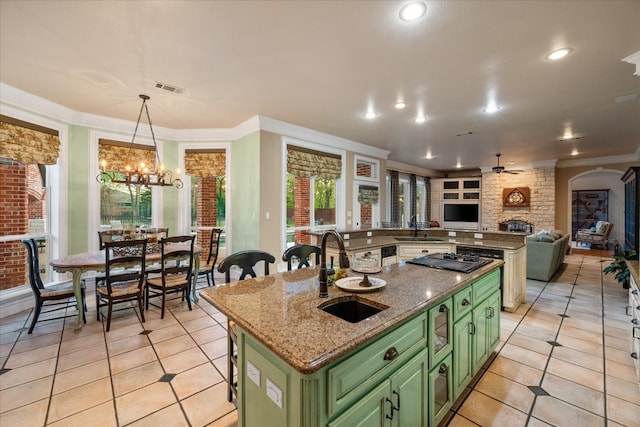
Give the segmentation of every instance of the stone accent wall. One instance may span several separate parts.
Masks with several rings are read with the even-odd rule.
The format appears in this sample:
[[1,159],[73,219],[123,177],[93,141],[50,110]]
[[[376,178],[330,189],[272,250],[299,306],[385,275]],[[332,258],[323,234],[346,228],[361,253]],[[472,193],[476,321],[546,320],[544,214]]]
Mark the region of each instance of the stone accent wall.
[[[482,207],[481,230],[490,231],[498,231],[498,222],[510,219],[521,219],[534,224],[534,232],[542,230],[555,230],[555,168],[542,168],[527,170],[518,174],[496,174],[492,172],[484,173],[482,177]],[[502,200],[503,188],[530,187],[530,207],[502,207]]]
[[[27,234],[28,228],[27,167],[16,163],[9,165],[0,165],[0,236]],[[27,283],[26,250],[21,241],[0,242],[0,290],[16,287]]]

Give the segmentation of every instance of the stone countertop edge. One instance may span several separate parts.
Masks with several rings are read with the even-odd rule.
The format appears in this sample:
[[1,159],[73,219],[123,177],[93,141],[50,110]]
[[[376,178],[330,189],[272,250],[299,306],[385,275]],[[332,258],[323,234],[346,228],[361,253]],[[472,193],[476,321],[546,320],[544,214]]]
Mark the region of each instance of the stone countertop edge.
[[[426,245],[452,244],[477,247],[483,247],[493,249],[516,250],[526,245],[524,242],[510,242],[490,240],[482,240],[466,238],[447,238],[445,237],[438,241],[431,240],[423,241],[399,241],[394,237],[384,236],[379,237],[361,238],[344,240],[346,251],[352,251],[370,249],[374,249],[380,247],[393,245],[397,246],[402,245]],[[327,246],[334,248],[338,247],[336,243],[332,240],[327,240]]]
[[[311,374],[429,308],[485,274],[503,265],[501,260],[494,261],[468,274],[430,268],[401,262],[384,267],[381,273],[369,276],[385,280],[386,286],[373,292],[361,293],[346,292],[335,286],[329,286],[329,298],[319,298],[318,268],[307,268],[250,279],[204,289],[199,295],[303,375]],[[388,306],[385,310],[358,323],[350,323],[318,309],[319,305],[332,299],[349,295]],[[349,269],[349,277],[362,276]]]

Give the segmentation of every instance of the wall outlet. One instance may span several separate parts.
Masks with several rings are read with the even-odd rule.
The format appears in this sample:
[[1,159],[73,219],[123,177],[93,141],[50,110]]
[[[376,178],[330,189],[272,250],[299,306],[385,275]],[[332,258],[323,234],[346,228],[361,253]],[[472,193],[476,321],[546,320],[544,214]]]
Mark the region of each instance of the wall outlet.
[[348,240],[349,238],[349,234],[344,234],[343,236],[343,240]]
[[449,231],[448,234],[449,237],[454,237],[456,236],[456,232],[454,231]]
[[372,243],[372,239],[367,239],[366,242],[367,240],[367,244],[371,244]]
[[282,395],[282,390],[275,385],[270,379],[267,379],[266,384],[266,394],[279,408],[283,408]]
[[372,233],[373,232],[369,231],[366,233],[367,237],[372,237]]
[[483,239],[483,234],[481,233],[475,233],[474,236],[475,239]]
[[270,212],[266,211],[268,212],[265,212],[265,219],[268,219],[266,220],[270,219]]
[[247,377],[251,380],[259,387],[260,387],[260,370],[257,369],[251,362],[247,361]]

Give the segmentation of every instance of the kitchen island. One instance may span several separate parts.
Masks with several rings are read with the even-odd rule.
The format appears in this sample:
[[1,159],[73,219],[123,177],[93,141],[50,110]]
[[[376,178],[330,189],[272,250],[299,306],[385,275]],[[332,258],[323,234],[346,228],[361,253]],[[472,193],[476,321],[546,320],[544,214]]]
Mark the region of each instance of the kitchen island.
[[[327,299],[318,298],[318,269],[303,269],[232,283],[202,291],[201,296],[238,325],[238,417],[240,426],[351,426],[366,421],[367,426],[379,419],[381,425],[434,425],[442,419],[455,400],[489,356],[499,341],[500,273],[503,261],[495,260],[489,264],[467,274],[446,271],[402,263],[385,266],[380,273],[370,276],[386,281],[386,286],[373,292],[353,294],[332,286]],[[351,323],[317,308],[324,302],[345,299],[357,299],[384,310],[356,323]]]

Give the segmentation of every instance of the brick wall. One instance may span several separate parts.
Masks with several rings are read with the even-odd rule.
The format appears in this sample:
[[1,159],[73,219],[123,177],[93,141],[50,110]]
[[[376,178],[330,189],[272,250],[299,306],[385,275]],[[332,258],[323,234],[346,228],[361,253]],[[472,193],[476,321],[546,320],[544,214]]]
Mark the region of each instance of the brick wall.
[[27,191],[29,196],[28,201],[28,215],[29,219],[41,219],[45,218],[46,206],[45,202],[46,198],[46,189],[42,186],[43,180],[38,165],[33,164],[26,166],[26,179]]
[[356,176],[367,177],[371,177],[372,175],[371,166],[370,164],[362,163],[358,163],[357,165],[356,172]]
[[[518,174],[496,174],[492,172],[483,174],[482,179],[482,230],[493,231],[498,231],[498,223],[505,220],[514,219],[520,219],[534,224],[534,231],[555,230],[555,168],[542,168],[527,170]],[[512,188],[515,187],[530,187],[530,207],[502,207],[502,193],[504,188]]]
[[[311,190],[310,185],[310,178],[306,177],[296,177],[294,185],[294,227],[310,226],[310,194]],[[295,243],[300,244],[310,244],[310,236],[304,232],[300,231],[295,231]]]
[[[217,196],[216,192],[217,188],[217,177],[197,178],[197,189],[196,193],[197,201],[197,227],[215,227],[217,224]],[[197,242],[196,243],[204,248],[204,252],[202,258],[205,259],[208,255],[211,230],[203,230],[198,232]]]
[[[9,165],[0,165],[0,232],[2,236],[27,233],[28,223],[27,175],[25,166],[16,163]],[[26,271],[26,251],[24,245],[18,240],[17,242],[0,242],[0,286],[0,290],[7,289],[25,284],[27,280]]]
[[368,204],[360,204],[360,227],[363,228],[371,228],[372,226],[372,211],[373,213],[372,205]]

